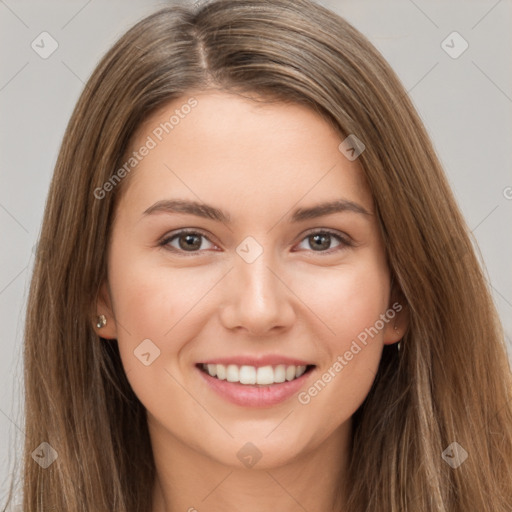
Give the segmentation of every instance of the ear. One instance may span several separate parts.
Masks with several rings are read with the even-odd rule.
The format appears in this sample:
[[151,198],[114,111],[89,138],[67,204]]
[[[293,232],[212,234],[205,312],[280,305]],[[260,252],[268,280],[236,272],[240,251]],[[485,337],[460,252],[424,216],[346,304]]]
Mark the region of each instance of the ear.
[[[117,339],[117,329],[113,311],[109,288],[106,279],[102,284],[98,293],[96,304],[96,314],[93,321],[94,330],[99,337],[107,339]],[[97,317],[100,315],[104,315],[107,321],[105,326],[99,328],[97,325]]]
[[404,296],[395,283],[392,287],[388,309],[386,313],[388,320],[384,328],[384,345],[390,345],[399,342],[404,336],[409,326],[409,310]]

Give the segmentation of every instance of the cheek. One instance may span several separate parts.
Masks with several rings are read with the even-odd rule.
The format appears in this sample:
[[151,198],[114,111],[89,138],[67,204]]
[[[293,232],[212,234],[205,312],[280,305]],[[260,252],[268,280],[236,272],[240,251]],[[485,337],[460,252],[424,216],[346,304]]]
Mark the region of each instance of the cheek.
[[177,375],[175,363],[178,359],[179,353],[193,334],[193,326],[197,324],[197,316],[200,311],[200,300],[214,284],[210,279],[193,269],[171,269],[156,265],[146,256],[134,253],[127,258],[116,258],[117,254],[113,250],[109,278],[114,299],[119,352],[124,370],[133,391],[148,410],[165,410],[169,405],[170,396],[177,403],[186,402],[186,397],[177,398],[175,394],[179,389],[172,376]]
[[170,264],[166,266],[164,249],[142,247],[137,247],[133,241],[118,236],[115,244],[113,244],[109,260],[109,279],[115,300],[116,316],[121,323],[126,323],[127,330],[134,336],[149,336],[162,337],[178,319],[184,316],[201,297],[201,293],[206,284],[201,282],[202,274],[200,268],[172,268]]
[[[206,267],[172,268],[155,264],[155,257],[137,252],[124,251],[120,243],[117,248],[113,247],[109,263],[110,267],[109,278],[114,300],[119,348],[125,368],[131,368],[134,363],[134,352],[144,340],[150,340],[160,352],[162,356],[175,354],[181,347],[181,339],[185,343],[190,332],[192,321],[197,319],[203,310],[204,298],[219,279],[218,272],[206,271]],[[160,364],[164,358],[154,360]]]
[[324,327],[317,345],[322,353],[322,367],[318,369],[315,381],[298,396],[299,403],[310,411],[310,421],[316,422],[313,410],[318,411],[319,417],[326,418],[318,432],[328,432],[352,416],[365,399],[371,387],[378,369],[383,347],[383,323],[381,315],[385,315],[388,305],[389,286],[387,268],[379,262],[365,264],[361,261],[356,265],[335,270],[331,269],[324,279],[312,279],[304,282],[304,290],[309,289],[307,303],[319,318],[323,320]]
[[341,349],[366,328],[372,326],[388,306],[389,278],[386,266],[379,260],[371,258],[362,258],[357,261],[337,267],[314,269],[296,276],[296,280],[291,282],[291,286],[315,315],[323,322],[326,344],[332,348]]

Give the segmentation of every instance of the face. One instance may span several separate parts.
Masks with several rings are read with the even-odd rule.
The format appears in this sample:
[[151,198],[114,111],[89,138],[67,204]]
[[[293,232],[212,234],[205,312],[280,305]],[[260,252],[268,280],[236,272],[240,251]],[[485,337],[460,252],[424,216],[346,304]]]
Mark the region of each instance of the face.
[[[338,149],[343,138],[318,114],[302,106],[278,103],[264,104],[218,91],[186,95],[158,112],[140,127],[130,149],[139,155],[119,202],[108,251],[108,281],[104,284],[98,308],[110,321],[99,333],[103,338],[117,338],[124,369],[135,393],[146,409],[151,433],[180,443],[205,457],[227,465],[241,465],[240,448],[250,441],[263,456],[259,467],[271,467],[312,451],[349,424],[351,417],[368,394],[378,368],[383,346],[400,338],[393,326],[401,324],[390,294],[390,277],[371,197],[357,160],[351,161]],[[337,203],[338,208],[316,210],[323,203]],[[203,364],[215,375],[206,374]]]

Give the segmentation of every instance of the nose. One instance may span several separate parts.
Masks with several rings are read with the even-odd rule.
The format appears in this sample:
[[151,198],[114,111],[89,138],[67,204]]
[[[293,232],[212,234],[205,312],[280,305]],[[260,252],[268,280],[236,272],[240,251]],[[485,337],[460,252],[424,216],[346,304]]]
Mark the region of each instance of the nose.
[[293,306],[294,294],[286,284],[286,280],[275,263],[270,257],[270,251],[265,251],[254,261],[250,263],[237,255],[234,260],[234,267],[225,280],[225,304],[221,312],[221,321],[226,328],[244,330],[253,335],[258,336],[267,335],[274,331],[285,330],[295,322],[295,314]]

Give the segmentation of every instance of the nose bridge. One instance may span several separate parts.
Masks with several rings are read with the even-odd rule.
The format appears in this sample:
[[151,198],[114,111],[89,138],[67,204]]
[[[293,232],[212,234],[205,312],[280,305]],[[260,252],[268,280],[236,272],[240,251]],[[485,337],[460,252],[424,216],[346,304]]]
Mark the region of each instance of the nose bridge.
[[235,264],[235,279],[239,279],[241,296],[240,300],[249,300],[253,307],[257,307],[260,302],[262,306],[270,305],[270,302],[277,300],[277,295],[282,291],[278,288],[282,285],[270,269],[275,267],[275,262],[270,249],[265,248],[253,239],[242,242],[237,249],[238,257]]
[[288,324],[292,317],[292,309],[287,297],[287,288],[276,275],[276,262],[271,250],[265,248],[253,238],[248,237],[237,247],[229,292],[229,305],[227,310],[231,313],[225,318],[229,318],[228,324],[232,327],[237,326],[242,326],[253,332],[264,332],[275,326]]

